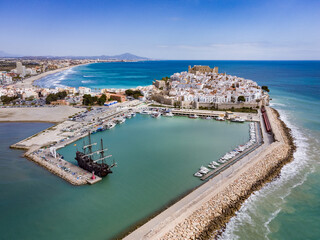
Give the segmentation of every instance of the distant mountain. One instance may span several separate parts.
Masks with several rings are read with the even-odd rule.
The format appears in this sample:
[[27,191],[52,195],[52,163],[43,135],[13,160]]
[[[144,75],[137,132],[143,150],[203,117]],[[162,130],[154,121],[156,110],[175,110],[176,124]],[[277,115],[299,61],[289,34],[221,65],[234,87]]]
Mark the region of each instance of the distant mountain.
[[3,51],[0,51],[0,57],[20,57],[18,55],[10,54]]
[[15,57],[25,59],[72,59],[87,59],[98,60],[96,59],[105,60],[149,60],[149,58],[139,56],[131,54],[132,53],[126,53],[118,55],[110,56],[106,55],[96,56],[52,56],[48,55],[44,56],[25,56],[9,54],[3,51],[0,51],[0,57],[9,57],[13,58]]
[[148,60],[148,58],[135,55],[134,55],[130,53],[125,53],[123,54],[110,56],[106,55],[96,56],[81,56],[75,57],[77,56],[69,57],[75,59],[79,58],[88,59],[92,59],[109,60]]
[[134,55],[130,53],[126,53],[119,55],[111,56],[111,58],[122,60],[142,60],[147,59],[149,58],[143,57],[139,57],[141,56]]

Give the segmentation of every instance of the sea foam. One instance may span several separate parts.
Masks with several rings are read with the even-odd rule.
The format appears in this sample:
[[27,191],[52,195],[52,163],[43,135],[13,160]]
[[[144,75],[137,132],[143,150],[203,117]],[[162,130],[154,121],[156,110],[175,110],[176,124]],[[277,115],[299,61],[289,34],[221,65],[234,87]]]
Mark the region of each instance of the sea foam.
[[[315,170],[309,157],[312,150],[308,141],[311,136],[307,133],[305,134],[295,125],[290,122],[291,116],[288,116],[287,112],[283,110],[278,110],[282,119],[287,125],[291,129],[294,140],[297,147],[293,161],[283,167],[280,174],[280,177],[271,182],[266,184],[263,188],[251,195],[244,203],[240,209],[233,218],[232,217],[221,236],[217,239],[223,240],[236,239],[269,239],[268,234],[272,232],[270,229],[270,224],[278,215],[281,211],[282,207],[285,203],[285,198],[290,195],[293,189],[303,184],[306,180],[308,175]],[[272,105],[285,106],[285,104],[277,103]],[[246,232],[251,232],[250,234],[252,238],[249,238]]]

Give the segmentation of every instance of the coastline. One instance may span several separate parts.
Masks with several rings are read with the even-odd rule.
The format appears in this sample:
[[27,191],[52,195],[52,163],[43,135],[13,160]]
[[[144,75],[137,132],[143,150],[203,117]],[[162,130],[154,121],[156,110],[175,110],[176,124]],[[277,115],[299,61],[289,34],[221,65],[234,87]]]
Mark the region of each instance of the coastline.
[[[124,239],[206,239],[212,239],[221,234],[226,224],[235,213],[240,209],[241,205],[254,191],[258,190],[266,184],[276,178],[280,173],[282,167],[293,159],[293,154],[295,150],[295,146],[291,135],[291,131],[279,117],[279,113],[275,109],[268,108],[267,110],[273,130],[275,134],[275,141],[268,146],[259,153],[256,158],[240,167],[238,166],[236,170],[222,177],[211,179],[202,185],[196,190],[184,198],[128,235]],[[200,191],[201,187],[204,190]]]
[[85,64],[74,65],[63,68],[58,68],[60,69],[53,70],[39,74],[40,75],[33,76],[23,80],[23,82],[18,82],[11,85],[9,86],[14,86],[18,88],[27,88],[38,87],[34,85],[34,81],[38,80],[49,75],[55,74],[59,72],[65,71],[74,67],[86,65],[90,64],[92,63],[83,63]]

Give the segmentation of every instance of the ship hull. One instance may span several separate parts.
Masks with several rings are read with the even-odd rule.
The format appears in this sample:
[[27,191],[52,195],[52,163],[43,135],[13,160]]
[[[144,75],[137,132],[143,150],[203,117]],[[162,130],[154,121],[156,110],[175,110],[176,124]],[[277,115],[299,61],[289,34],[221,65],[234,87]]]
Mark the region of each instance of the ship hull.
[[75,159],[78,163],[79,167],[90,172],[94,172],[94,174],[100,177],[104,177],[111,173],[113,173],[112,172],[109,165],[105,163],[97,163],[92,160],[91,157],[86,156],[84,153],[78,151],[77,150]]

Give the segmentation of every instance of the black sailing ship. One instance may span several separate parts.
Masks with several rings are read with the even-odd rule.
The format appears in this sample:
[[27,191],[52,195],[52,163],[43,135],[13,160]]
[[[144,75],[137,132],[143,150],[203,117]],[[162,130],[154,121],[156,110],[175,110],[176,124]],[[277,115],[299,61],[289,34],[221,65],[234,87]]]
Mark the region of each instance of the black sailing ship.
[[[111,168],[115,166],[116,165],[113,161],[113,164],[109,165],[103,161],[106,159],[111,157],[112,155],[105,156],[104,153],[108,150],[103,148],[103,141],[101,138],[101,149],[96,151],[92,152],[92,146],[97,145],[97,143],[91,143],[91,138],[90,131],[88,135],[89,140],[89,144],[83,146],[83,152],[79,151],[76,152],[76,156],[75,158],[78,163],[79,167],[80,167],[90,172],[92,172],[96,175],[100,177],[104,177],[109,174],[112,173]],[[93,157],[96,154],[101,156],[96,160],[94,160]]]

